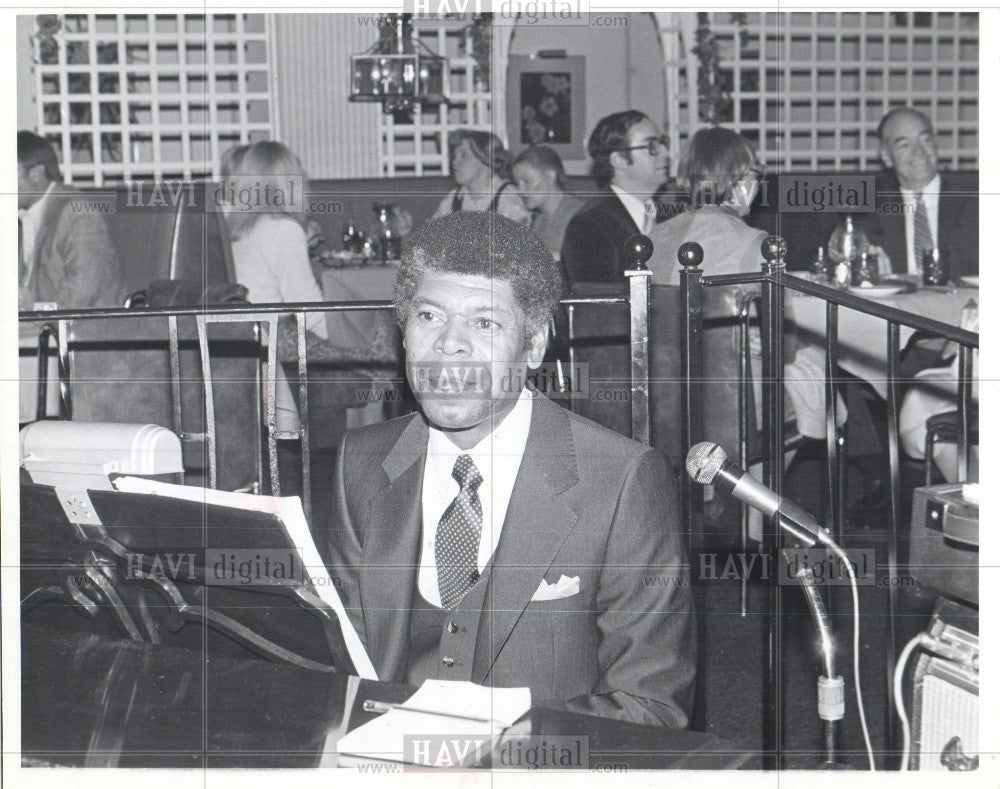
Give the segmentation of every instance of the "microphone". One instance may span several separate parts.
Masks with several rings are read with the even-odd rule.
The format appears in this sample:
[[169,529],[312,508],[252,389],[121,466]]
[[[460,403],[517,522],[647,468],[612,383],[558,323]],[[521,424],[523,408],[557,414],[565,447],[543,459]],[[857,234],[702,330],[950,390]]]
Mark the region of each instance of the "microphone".
[[776,521],[782,527],[807,547],[813,547],[817,541],[829,546],[833,544],[832,539],[818,523],[815,518],[798,505],[774,492],[756,480],[743,469],[728,459],[726,452],[718,445],[711,442],[701,442],[690,448],[686,461],[686,468],[691,479],[703,485],[713,485],[721,487],[729,494]]

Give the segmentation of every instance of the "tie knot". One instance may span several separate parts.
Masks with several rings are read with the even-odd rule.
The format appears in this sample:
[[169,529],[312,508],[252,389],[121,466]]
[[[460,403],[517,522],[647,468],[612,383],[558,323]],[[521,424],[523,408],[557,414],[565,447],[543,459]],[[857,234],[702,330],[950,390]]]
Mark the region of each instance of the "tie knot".
[[452,475],[454,479],[458,482],[462,490],[471,489],[473,492],[477,490],[483,479],[471,456],[464,454],[458,457],[453,468]]

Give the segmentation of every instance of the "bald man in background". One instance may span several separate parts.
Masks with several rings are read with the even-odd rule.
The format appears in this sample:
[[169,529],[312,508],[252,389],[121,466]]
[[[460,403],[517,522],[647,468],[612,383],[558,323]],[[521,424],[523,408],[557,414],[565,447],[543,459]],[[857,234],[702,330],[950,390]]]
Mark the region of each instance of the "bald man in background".
[[940,173],[935,133],[929,119],[922,113],[909,107],[899,107],[888,112],[879,124],[880,155],[888,170],[877,178],[876,213],[863,216],[862,225],[871,242],[881,247],[890,258],[893,274],[921,274],[921,254],[924,248],[935,247],[947,252],[950,262],[952,279],[979,273],[978,185],[961,189],[956,177]]

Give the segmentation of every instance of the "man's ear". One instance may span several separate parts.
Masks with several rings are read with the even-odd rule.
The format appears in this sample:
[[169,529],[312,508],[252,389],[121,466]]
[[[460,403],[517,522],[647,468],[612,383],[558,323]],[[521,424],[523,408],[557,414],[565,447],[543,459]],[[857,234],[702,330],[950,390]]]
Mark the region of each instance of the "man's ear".
[[613,151],[609,156],[609,162],[615,170],[625,168],[629,163],[622,151]]
[[893,163],[888,150],[884,144],[880,144],[879,149],[880,157],[885,166],[890,169],[894,169]]
[[548,322],[528,340],[528,351],[526,359],[528,369],[537,369],[543,361],[549,338],[550,326]]
[[28,178],[32,183],[39,184],[43,183],[47,185],[49,181],[43,164],[38,164],[27,170],[27,174]]

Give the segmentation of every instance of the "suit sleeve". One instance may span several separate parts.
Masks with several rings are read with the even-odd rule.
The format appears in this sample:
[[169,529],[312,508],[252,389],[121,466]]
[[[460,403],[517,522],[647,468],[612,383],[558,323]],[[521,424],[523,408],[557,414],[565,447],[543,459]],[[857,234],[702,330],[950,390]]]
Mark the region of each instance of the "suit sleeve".
[[115,253],[103,217],[82,211],[74,214],[68,205],[59,222],[57,244],[65,263],[57,289],[57,303],[64,308],[88,308],[100,306],[120,306],[122,292]]
[[346,451],[346,436],[341,444],[335,469],[331,528],[326,546],[328,570],[335,587],[342,599],[351,622],[367,651],[369,646],[361,604],[359,580],[363,556],[363,544],[351,517],[347,502],[344,473],[344,459]]
[[959,207],[948,216],[939,208],[939,237],[940,235],[940,223],[946,221],[955,223],[952,233],[951,250],[952,257],[951,280],[956,281],[960,276],[979,275],[979,206],[978,195],[956,201]]
[[597,593],[598,661],[601,674],[591,694],[571,699],[567,707],[592,714],[678,728],[687,726],[693,698],[696,647],[689,570],[684,544],[675,483],[659,453],[650,451],[637,458],[627,472],[610,531]]
[[587,212],[578,212],[568,223],[561,250],[562,265],[570,286],[580,282],[597,281],[609,282],[618,280],[617,266],[618,252],[614,247],[614,239],[618,234],[609,233],[607,227],[603,227]]

